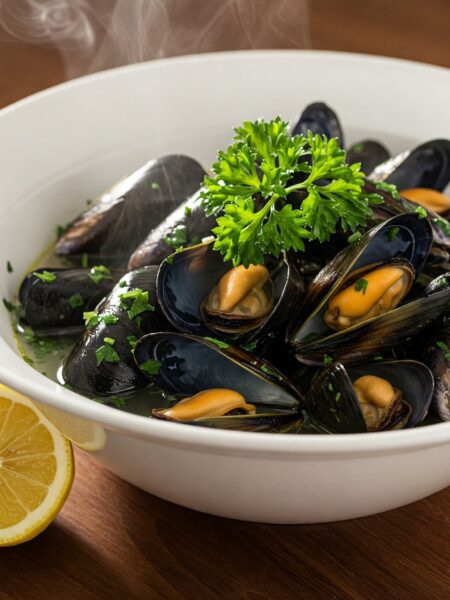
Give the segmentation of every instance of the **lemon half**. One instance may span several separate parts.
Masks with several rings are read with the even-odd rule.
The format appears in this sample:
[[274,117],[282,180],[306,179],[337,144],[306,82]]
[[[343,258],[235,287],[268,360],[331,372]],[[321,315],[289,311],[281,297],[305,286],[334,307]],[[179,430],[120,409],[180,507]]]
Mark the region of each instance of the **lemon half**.
[[30,540],[46,528],[54,519],[62,507],[70,491],[74,475],[74,464],[71,444],[47,419],[36,407],[31,400],[6,386],[0,385],[0,546],[11,546]]

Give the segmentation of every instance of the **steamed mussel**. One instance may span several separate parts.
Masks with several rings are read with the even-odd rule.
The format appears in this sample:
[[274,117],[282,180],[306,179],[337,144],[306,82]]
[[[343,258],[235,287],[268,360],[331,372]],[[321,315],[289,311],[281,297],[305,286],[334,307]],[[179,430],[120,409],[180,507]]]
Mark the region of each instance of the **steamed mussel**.
[[[289,424],[299,426],[302,417],[299,411],[303,401],[301,394],[278,369],[266,361],[250,354],[241,349],[221,341],[174,333],[155,333],[144,336],[138,343],[135,350],[135,359],[141,371],[175,400],[174,405],[161,409],[154,409],[153,416],[162,419],[219,427],[265,431],[274,431]],[[223,388],[225,382],[230,388]]]
[[287,255],[278,260],[269,256],[263,265],[252,265],[247,269],[242,266],[234,267],[231,262],[224,262],[222,258],[213,248],[213,242],[210,241],[176,253],[161,265],[158,275],[158,296],[161,307],[169,321],[182,332],[205,336],[219,336],[225,339],[241,341],[260,340],[266,336],[273,336],[282,331],[292,312],[298,305],[303,293],[303,283],[295,263]]
[[313,381],[309,392],[305,400],[305,408],[310,417],[327,432],[356,433],[413,427],[423,420],[428,411],[433,393],[433,377],[427,366],[417,361],[405,360],[402,361],[378,362],[347,368],[339,362],[334,363],[319,373]]
[[92,207],[75,220],[57,243],[56,253],[78,264],[82,255],[101,257],[103,278],[93,282],[89,268],[37,270],[24,279],[19,295],[18,322],[40,334],[62,335],[84,331],[58,371],[58,379],[79,393],[106,403],[145,401],[145,414],[161,421],[233,430],[285,433],[367,433],[414,427],[426,419],[430,406],[442,420],[450,420],[450,274],[450,200],[444,193],[450,179],[450,141],[435,139],[395,157],[380,143],[370,139],[351,145],[346,156],[343,146],[344,133],[335,110],[320,101],[307,106],[292,129],[280,116],[271,121],[244,122],[227,151],[221,151],[208,176],[196,161],[178,154],[151,161],[101,195]]

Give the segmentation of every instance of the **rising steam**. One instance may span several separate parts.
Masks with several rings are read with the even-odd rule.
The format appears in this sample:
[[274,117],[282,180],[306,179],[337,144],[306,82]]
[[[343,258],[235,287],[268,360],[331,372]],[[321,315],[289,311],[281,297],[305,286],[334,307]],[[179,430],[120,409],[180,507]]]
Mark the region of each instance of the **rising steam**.
[[299,48],[310,47],[308,20],[308,0],[19,0],[0,0],[0,29],[15,39],[38,45],[53,46],[59,50],[64,60],[67,78],[120,65],[169,56],[230,49],[265,48]]

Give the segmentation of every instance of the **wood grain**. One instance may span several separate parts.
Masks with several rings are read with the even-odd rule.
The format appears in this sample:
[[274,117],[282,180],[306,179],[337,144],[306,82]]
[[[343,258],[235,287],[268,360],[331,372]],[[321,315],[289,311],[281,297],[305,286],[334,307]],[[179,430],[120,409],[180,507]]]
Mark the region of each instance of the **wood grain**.
[[[374,599],[437,600],[450,598],[450,489],[408,507],[381,515],[349,522],[311,526],[273,526],[244,523],[215,518],[175,506],[136,489],[99,467],[84,453],[76,451],[77,475],[71,496],[57,520],[38,538],[20,547],[2,550],[0,554],[0,599],[4,600],[179,599],[232,599],[255,600],[301,599],[370,600]],[[450,2],[446,0],[429,0],[425,3],[411,0],[345,0],[314,0],[310,5],[311,26],[309,32],[312,47],[390,55],[450,66]],[[0,44],[0,106],[61,81],[65,75],[59,54],[50,48],[30,45],[3,35]],[[255,42],[236,28],[197,49],[201,51],[252,46]],[[295,47],[305,45],[304,31],[296,40],[294,27],[290,26],[288,38],[272,31],[258,38],[259,47]],[[195,16],[201,17],[199,0],[186,0],[171,17],[176,22],[184,17],[195,23]]]

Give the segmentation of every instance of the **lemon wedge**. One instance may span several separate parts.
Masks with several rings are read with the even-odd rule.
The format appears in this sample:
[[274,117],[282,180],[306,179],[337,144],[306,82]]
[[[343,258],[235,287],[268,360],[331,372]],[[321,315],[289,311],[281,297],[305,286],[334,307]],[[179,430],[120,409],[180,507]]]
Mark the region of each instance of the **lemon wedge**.
[[62,507],[70,491],[74,474],[74,464],[71,444],[47,419],[35,406],[31,400],[6,386],[0,385],[0,546],[11,546],[30,540],[46,528],[54,519]]

